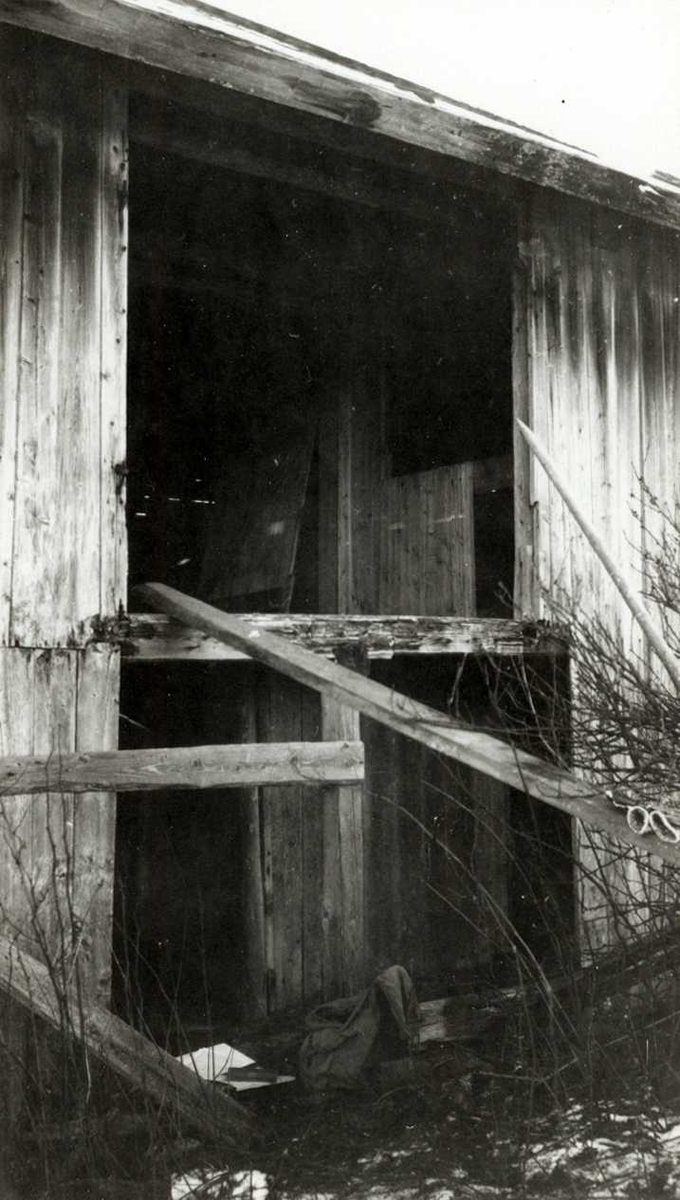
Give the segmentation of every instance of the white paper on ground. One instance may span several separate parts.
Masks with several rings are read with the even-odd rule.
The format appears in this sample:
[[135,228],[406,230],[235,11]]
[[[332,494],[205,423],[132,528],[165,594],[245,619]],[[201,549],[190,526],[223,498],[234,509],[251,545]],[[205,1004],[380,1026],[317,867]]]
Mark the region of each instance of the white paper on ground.
[[253,1059],[229,1044],[223,1043],[194,1050],[177,1057],[178,1061],[194,1070],[201,1077],[210,1081],[226,1083],[238,1091],[270,1086],[274,1083],[293,1082],[295,1076],[277,1075],[275,1079],[254,1080],[229,1078],[230,1069],[255,1065]]

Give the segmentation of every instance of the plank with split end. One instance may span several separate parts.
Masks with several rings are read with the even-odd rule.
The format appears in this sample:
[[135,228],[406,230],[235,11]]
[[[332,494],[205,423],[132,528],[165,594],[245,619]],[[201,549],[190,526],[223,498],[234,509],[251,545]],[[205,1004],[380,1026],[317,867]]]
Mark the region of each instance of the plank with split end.
[[[566,653],[566,643],[557,631],[544,624],[495,618],[411,616],[304,614],[240,614],[241,618],[258,628],[281,635],[320,654],[333,657],[344,648],[358,646],[372,659],[390,658],[394,655],[473,654],[500,656]],[[110,633],[120,641],[122,655],[128,663],[171,660],[220,661],[245,661],[247,655],[199,629],[191,628],[158,614],[130,614],[112,626]]]
[[502,173],[678,227],[680,223],[680,191],[672,179],[653,174],[641,180],[606,165],[595,154],[457,102],[423,87],[394,77],[236,17],[196,0],[174,0],[173,5],[151,6],[147,0],[107,0],[106,4],[67,0],[0,0],[0,20],[190,76],[346,125],[357,127]]
[[83,1007],[81,995],[57,992],[48,968],[7,940],[0,938],[0,988],[24,1009],[60,1030],[64,1029],[65,1011],[68,1015],[68,1033],[107,1066],[134,1086],[139,1088],[187,1127],[211,1139],[230,1142],[243,1138],[254,1125],[252,1117],[241,1105],[216,1087],[208,1085],[196,1074],[130,1026],[100,1006]]
[[[578,818],[597,829],[609,831],[626,844],[649,850],[649,841],[629,829],[624,815],[601,793],[567,771],[485,733],[452,721],[446,715],[311,652],[162,584],[153,583],[135,589],[149,603],[178,619],[199,627],[292,678],[412,739]],[[680,864],[680,847],[655,840],[653,852],[670,863]]]
[[0,759],[0,793],[6,796],[55,792],[147,791],[159,789],[197,789],[299,784],[346,785],[358,783],[363,779],[363,745],[360,741],[294,742],[129,750]]

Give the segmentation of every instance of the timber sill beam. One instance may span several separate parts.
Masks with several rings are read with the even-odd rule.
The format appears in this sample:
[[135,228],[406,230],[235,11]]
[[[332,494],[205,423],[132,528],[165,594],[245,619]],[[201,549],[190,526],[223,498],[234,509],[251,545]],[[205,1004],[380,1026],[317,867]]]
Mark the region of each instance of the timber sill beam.
[[243,743],[231,745],[73,753],[46,757],[0,758],[0,796],[57,793],[125,792],[180,789],[236,788],[271,785],[304,784],[320,786],[349,786],[361,783],[364,777],[364,750],[362,742],[327,741],[253,744]]
[[140,1089],[181,1124],[209,1140],[234,1145],[254,1128],[254,1121],[245,1108],[214,1085],[208,1085],[198,1075],[123,1021],[102,1007],[85,1005],[75,991],[57,989],[49,968],[4,938],[0,938],[0,989],[19,1005],[57,1029],[64,1030],[93,1055],[133,1086]]
[[637,178],[610,167],[596,155],[419,86],[281,34],[195,0],[178,0],[160,7],[145,0],[0,0],[0,20],[190,77],[348,126],[353,126],[531,183],[545,186],[680,229],[680,183],[652,172],[647,178]]
[[136,589],[146,602],[178,620],[202,630],[337,703],[357,710],[363,715],[442,754],[563,811],[637,849],[648,851],[676,865],[680,865],[680,847],[654,839],[653,843],[630,830],[623,813],[615,809],[603,794],[588,790],[588,784],[563,769],[546,762],[491,735],[454,722],[444,714],[263,629],[162,584],[153,583]]
[[[566,653],[566,642],[559,632],[543,624],[493,618],[485,619],[447,617],[262,614],[242,614],[238,617],[253,627],[276,634],[317,653],[332,658],[340,649],[355,648],[370,659],[389,659],[395,654],[421,655],[472,654],[506,657],[539,654],[557,655]],[[164,615],[152,614],[132,614],[115,622],[104,634],[120,642],[122,655],[127,662],[176,661],[245,661],[250,656],[197,628],[190,628]]]

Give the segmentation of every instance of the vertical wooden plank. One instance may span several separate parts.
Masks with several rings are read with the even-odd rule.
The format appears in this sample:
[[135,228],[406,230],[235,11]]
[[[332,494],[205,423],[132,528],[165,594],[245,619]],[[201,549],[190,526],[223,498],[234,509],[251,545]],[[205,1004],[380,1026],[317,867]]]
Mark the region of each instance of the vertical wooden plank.
[[475,602],[474,532],[472,464],[467,463],[387,480],[383,493],[383,558],[386,569],[381,573],[380,612],[438,615],[473,615]]
[[337,524],[336,543],[337,565],[337,594],[333,611],[348,613],[354,611],[353,565],[354,561],[353,544],[354,515],[353,510],[353,418],[354,398],[350,392],[344,390],[338,398],[337,415]]
[[[240,799],[241,819],[243,834],[243,898],[244,932],[246,951],[245,965],[246,981],[244,1007],[249,1019],[267,1016],[267,978],[265,896],[263,857],[263,836],[260,792],[258,788],[244,789]],[[240,709],[240,740],[252,744],[258,740],[255,690],[249,680],[244,688]]]
[[[26,850],[26,858],[29,865],[33,929],[31,934],[39,943],[38,957],[53,962],[56,971],[65,976],[74,969],[74,948],[73,895],[78,869],[74,856],[74,812],[73,795],[62,791],[57,782],[45,796],[32,805],[30,840]],[[50,754],[57,768],[60,754],[75,749],[78,652],[58,649],[35,652],[32,696],[33,754]]]
[[[328,612],[359,612],[370,588],[370,577],[374,567],[370,550],[373,540],[373,498],[368,486],[367,463],[372,463],[376,450],[375,439],[365,436],[364,421],[373,422],[373,408],[354,342],[356,330],[349,326],[350,353],[354,368],[353,378],[338,392],[332,413],[327,413],[320,452],[320,467],[329,462],[320,479],[324,535],[319,546],[319,591]],[[314,902],[312,889],[308,888],[305,904],[306,953],[306,986],[315,986],[317,979],[326,997],[358,988],[364,981],[365,949],[364,928],[364,864],[363,831],[365,816],[362,788],[326,788],[321,792],[321,826],[316,815],[306,811],[304,819],[306,832],[305,871],[309,871],[310,856],[321,835],[322,843],[321,893]],[[360,738],[360,716],[343,706],[321,701],[319,737],[323,740]],[[320,924],[307,907],[313,903],[320,907]]]
[[127,547],[125,501],[127,321],[128,187],[128,108],[127,83],[121,76],[121,65],[110,66],[102,62],[100,168],[101,256],[101,378],[100,393],[101,415],[101,486],[100,537],[101,565],[99,613],[113,614],[127,602]]
[[383,556],[383,490],[390,473],[390,458],[386,438],[386,412],[387,402],[385,372],[379,360],[379,352],[374,348],[376,360],[371,371],[359,372],[353,388],[354,404],[352,415],[353,437],[352,511],[353,515],[353,547],[352,570],[355,611],[369,613],[380,612],[379,600],[381,571],[386,569]]
[[53,609],[53,637],[49,644],[57,644],[76,621],[100,611],[102,453],[101,449],[102,233],[100,188],[101,182],[101,77],[98,63],[79,55],[69,68],[69,87],[65,100],[62,223],[61,324],[59,332],[61,364],[56,471],[59,483],[61,515],[57,555],[49,574],[60,581]]
[[[513,334],[512,359],[513,415],[531,427],[530,344],[530,323],[533,311],[530,301],[530,287],[532,260],[530,241],[531,231],[531,219],[527,200],[518,209],[517,243],[518,249],[513,275]],[[514,570],[514,616],[519,619],[525,614],[538,611],[533,553],[534,549],[533,522],[530,492],[531,471],[530,450],[514,419],[513,427],[515,572]]]
[[[117,532],[101,518],[115,492],[109,457],[125,423],[124,274],[120,256],[123,226],[115,246],[110,246],[112,191],[106,185],[104,129],[115,125],[122,136],[125,122],[120,85],[109,89],[103,102],[100,59],[88,52],[18,31],[3,31],[0,79],[0,257],[0,644],[13,643],[0,653],[0,746],[4,754],[51,753],[56,768],[61,751],[116,745],[118,670],[115,652],[72,649],[90,635],[89,620],[105,609],[113,615],[125,591],[124,523],[120,499],[117,503]],[[80,962],[83,986],[100,1000],[109,996],[110,936],[114,841],[113,808],[105,799],[64,795],[56,784],[48,796],[3,801],[0,807],[0,924],[70,977]],[[21,1044],[14,1019],[3,1013],[3,1034]],[[112,134],[109,150],[112,158],[125,146],[122,138]],[[110,562],[107,585],[102,586],[104,555]],[[106,430],[102,429],[102,393],[106,393]],[[11,1097],[14,1110],[21,1099],[18,1086]],[[110,270],[101,269],[110,248]]]
[[[30,928],[30,905],[26,887],[22,848],[30,842],[31,806],[36,797],[7,797],[0,797],[0,927],[7,938],[27,935]],[[32,707],[30,700],[33,683],[34,655],[23,649],[2,647],[0,651],[0,754],[31,753],[33,744]],[[0,1105],[8,1121],[13,1122],[20,1112],[24,1088],[26,1018],[6,997],[0,997],[1,1046],[0,1061]]]
[[18,381],[17,466],[12,563],[10,640],[23,645],[54,645],[52,563],[60,538],[56,524],[59,515],[58,438],[60,373],[59,326],[61,284],[63,127],[58,112],[46,108],[45,80],[40,79],[39,98],[31,97],[25,119],[23,242],[21,293],[10,301],[21,304],[21,331]]
[[[327,906],[324,885],[327,856],[329,852],[325,836],[329,803],[332,811],[332,797],[327,796],[327,789],[306,788],[302,796],[302,868],[303,872],[302,895],[303,919],[303,993],[306,1004],[313,1004],[336,994],[337,976],[329,975],[327,947],[330,939],[329,926],[334,912]],[[318,695],[304,688],[301,695],[302,730],[304,740],[317,740],[320,736],[320,699]]]
[[[266,827],[265,859],[266,885],[271,888],[270,943],[272,986],[271,1007],[279,1009],[300,1003],[302,997],[303,877],[302,850],[302,805],[301,788],[294,786],[262,788],[263,806],[263,821]],[[274,673],[268,674],[262,688],[267,689],[262,713],[265,718],[266,740],[280,741],[301,740],[301,693],[297,685]]]
[[[263,952],[266,975],[266,1003],[268,1012],[276,1010],[278,998],[276,968],[276,933],[275,910],[277,898],[275,883],[275,861],[278,850],[276,813],[269,790],[260,789],[259,795],[261,851],[262,857],[263,922],[264,934]],[[269,693],[267,672],[263,672],[258,675],[256,690],[257,724],[259,739],[266,740],[268,736],[273,741],[273,734],[269,734]]]
[[[79,49],[19,34],[9,36],[6,51],[13,67],[3,91],[5,112],[3,161],[8,177],[3,193],[8,241],[3,244],[3,286],[13,291],[3,307],[5,358],[3,442],[16,430],[15,451],[8,441],[0,480],[7,521],[2,521],[2,562],[8,586],[4,588],[6,630],[2,640],[28,645],[72,645],[89,631],[80,627],[105,608],[114,614],[125,590],[124,530],[120,473],[112,470],[124,458],[125,340],[125,95],[121,83],[102,89],[101,60]],[[25,103],[18,103],[19,87],[13,87],[15,74],[24,75]],[[10,486],[16,452],[16,487]]]
[[[332,789],[333,795],[328,797],[326,803],[332,807],[337,826],[337,890],[339,894],[339,929],[341,937],[340,974],[343,987],[351,993],[361,985],[363,974],[365,953],[364,904],[364,856],[362,786]],[[322,697],[321,706],[321,740],[356,740],[360,735],[358,715],[345,707],[334,704]]]
[[508,816],[509,796],[507,786],[478,772],[470,772],[471,803],[474,810],[474,828],[471,867],[472,876],[477,891],[478,907],[478,922],[481,935],[478,950],[481,956],[490,955],[499,941],[499,928],[509,909],[508,872],[510,849],[510,830]]
[[12,64],[11,49],[14,40],[10,38],[6,53],[2,55],[2,69],[0,73],[0,241],[0,396],[0,505],[3,513],[0,522],[0,644],[7,644],[10,635],[14,525],[16,501],[17,436],[21,326],[23,306],[23,225],[25,172],[24,167],[24,126],[18,117],[25,109],[25,80]]
[[363,838],[366,858],[366,893],[371,899],[366,908],[367,957],[371,970],[378,971],[396,961],[401,961],[402,931],[402,882],[403,868],[400,843],[400,816],[395,804],[399,764],[399,735],[369,720],[361,722],[366,751],[366,775],[364,790],[370,805],[365,817]]
[[334,395],[330,394],[323,399],[319,419],[318,449],[319,457],[319,520],[318,553],[319,572],[318,589],[320,611],[330,613],[336,610],[338,591],[338,560],[334,549],[338,535],[338,414]]
[[[75,869],[73,900],[74,935],[81,987],[95,1003],[107,1006],[110,1000],[111,978],[111,939],[113,914],[116,793],[78,795],[74,800],[74,837],[73,858]],[[118,648],[102,644],[91,646],[79,653],[75,750],[115,749],[118,745],[120,653]]]
[[[0,917],[6,937],[15,933],[28,936],[30,925],[30,903],[22,861],[30,844],[33,797],[4,797],[0,798],[0,820],[2,824],[2,836],[0,840],[0,878],[3,882],[0,897]],[[4,755],[33,753],[34,744],[33,711],[33,696],[35,652],[14,647],[3,647],[0,651],[0,751]]]

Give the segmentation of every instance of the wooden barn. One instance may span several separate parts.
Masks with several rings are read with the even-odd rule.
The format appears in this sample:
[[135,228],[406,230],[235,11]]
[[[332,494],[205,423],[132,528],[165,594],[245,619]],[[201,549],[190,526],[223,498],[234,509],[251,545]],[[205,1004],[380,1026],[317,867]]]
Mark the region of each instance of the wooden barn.
[[[539,959],[549,953],[544,906],[576,949],[608,944],[610,916],[596,889],[574,883],[573,864],[587,856],[578,819],[640,847],[621,814],[498,733],[506,697],[489,700],[490,663],[533,672],[568,702],[563,646],[546,625],[550,596],[566,589],[588,611],[628,628],[621,603],[515,426],[517,416],[532,428],[571,483],[634,587],[638,556],[655,527],[640,480],[671,506],[680,500],[680,182],[629,176],[579,149],[226,14],[199,0],[0,0],[0,720],[2,977],[7,991],[26,1004],[10,966],[15,945],[33,969],[56,956],[99,1015],[114,1000],[119,1016],[162,1023],[163,995],[171,993],[188,1028],[270,1014],[357,990],[387,964],[402,963],[429,996],[494,961],[503,923],[517,929]],[[21,1021],[6,1011],[7,1037],[20,1047]]]

